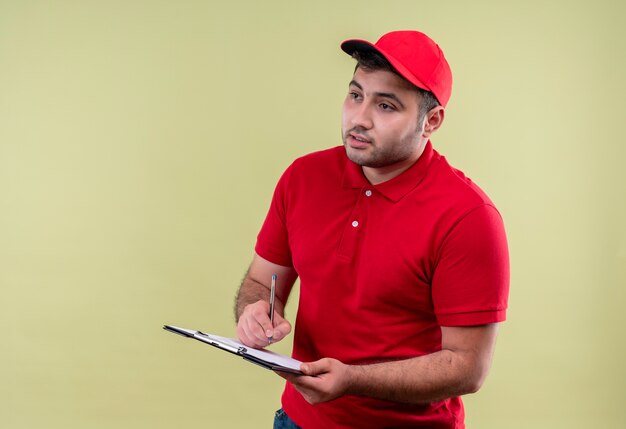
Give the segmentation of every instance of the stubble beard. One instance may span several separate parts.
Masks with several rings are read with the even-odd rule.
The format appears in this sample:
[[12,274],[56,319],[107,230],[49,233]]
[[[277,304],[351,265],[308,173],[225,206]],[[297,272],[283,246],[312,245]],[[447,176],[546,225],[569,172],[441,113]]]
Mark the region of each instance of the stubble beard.
[[343,133],[342,138],[345,150],[348,157],[351,161],[363,167],[376,168],[382,168],[405,160],[411,156],[416,149],[417,143],[417,135],[421,135],[421,128],[419,125],[415,135],[411,137],[406,137],[386,147],[378,146],[375,140],[368,137],[369,145],[369,149],[357,149],[351,148],[347,142],[348,137],[351,132],[364,134],[362,130],[355,128],[349,130]]

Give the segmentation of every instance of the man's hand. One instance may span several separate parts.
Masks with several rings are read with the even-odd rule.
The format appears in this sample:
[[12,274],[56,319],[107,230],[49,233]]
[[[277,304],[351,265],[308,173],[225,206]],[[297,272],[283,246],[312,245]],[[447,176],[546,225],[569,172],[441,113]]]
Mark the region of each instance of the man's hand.
[[[297,278],[297,274],[294,268],[282,266],[272,263],[255,254],[253,260],[239,289],[235,302],[235,317],[237,321],[237,334],[241,342],[249,347],[258,348],[266,347],[269,343],[268,338],[275,342],[282,341],[291,331],[291,325],[284,317],[284,307],[293,285]],[[277,276],[275,293],[274,326],[272,326],[269,314],[270,284],[273,275]]]
[[269,315],[269,303],[264,300],[260,300],[252,304],[247,305],[240,317],[237,326],[237,334],[241,342],[246,345],[255,348],[262,348],[269,345],[268,338],[272,338],[272,343],[280,341],[286,337],[291,331],[291,324],[276,311],[274,315],[274,326],[272,327]]
[[311,404],[316,404],[333,400],[348,393],[350,382],[351,372],[354,368],[342,363],[338,360],[329,358],[324,358],[314,362],[301,364],[301,370],[304,375],[298,375],[278,372],[279,375],[284,378],[294,386],[297,391],[301,393],[305,400]]

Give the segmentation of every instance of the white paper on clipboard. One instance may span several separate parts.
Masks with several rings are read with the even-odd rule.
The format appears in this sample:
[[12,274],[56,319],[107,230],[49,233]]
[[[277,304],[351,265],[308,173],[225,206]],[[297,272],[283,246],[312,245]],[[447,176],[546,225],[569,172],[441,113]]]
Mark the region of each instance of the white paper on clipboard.
[[259,349],[254,349],[246,346],[238,340],[205,333],[200,331],[186,329],[170,325],[164,325],[164,329],[170,332],[200,341],[239,356],[246,360],[261,366],[267,369],[298,374],[302,374],[300,370],[301,362],[290,357],[267,350]]

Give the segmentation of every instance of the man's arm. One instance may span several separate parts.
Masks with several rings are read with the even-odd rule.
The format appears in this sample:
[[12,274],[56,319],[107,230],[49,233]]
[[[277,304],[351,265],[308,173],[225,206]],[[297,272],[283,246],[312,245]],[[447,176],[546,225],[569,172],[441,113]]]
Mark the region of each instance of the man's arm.
[[426,403],[475,392],[480,388],[488,373],[491,364],[497,333],[497,324],[470,327],[442,327],[442,350],[431,354],[405,360],[368,365],[346,365],[335,359],[326,358],[310,363],[303,364],[301,368],[305,376],[297,376],[281,373],[303,396],[307,401],[313,404],[329,401],[344,395],[357,395],[398,402],[411,403]]
[[[293,285],[298,275],[293,268],[279,265],[270,262],[255,253],[253,260],[243,280],[236,297],[235,308],[235,317],[237,321],[237,334],[243,344],[259,349],[268,345],[268,338],[272,337],[272,342],[278,342],[290,333],[292,327],[284,317],[284,307]],[[275,298],[275,311],[274,326],[272,327],[269,315],[269,301],[271,278],[273,274],[277,275]]]

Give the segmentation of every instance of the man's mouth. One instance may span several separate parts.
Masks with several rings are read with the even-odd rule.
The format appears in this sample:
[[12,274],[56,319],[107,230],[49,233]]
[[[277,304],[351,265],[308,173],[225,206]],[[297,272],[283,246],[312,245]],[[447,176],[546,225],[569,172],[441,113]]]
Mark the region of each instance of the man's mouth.
[[352,132],[348,134],[350,147],[351,146],[356,148],[360,148],[365,147],[371,144],[371,140],[369,139],[365,136],[357,133],[352,133]]

